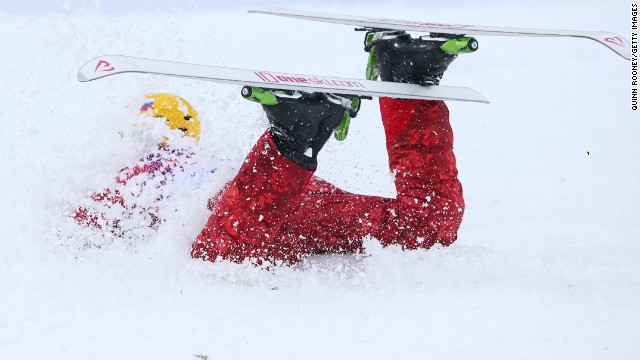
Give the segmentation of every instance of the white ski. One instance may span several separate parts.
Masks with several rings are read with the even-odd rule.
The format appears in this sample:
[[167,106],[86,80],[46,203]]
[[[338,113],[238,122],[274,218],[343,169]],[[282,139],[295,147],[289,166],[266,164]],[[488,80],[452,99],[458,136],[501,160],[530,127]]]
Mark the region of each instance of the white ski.
[[441,33],[463,35],[523,36],[575,37],[591,39],[601,43],[627,60],[631,60],[631,47],[627,40],[618,34],[600,31],[583,31],[517,28],[438,23],[422,21],[393,19],[374,17],[366,17],[345,15],[277,8],[269,8],[257,10],[251,10],[250,13],[258,13],[296,18],[324,22],[342,24],[375,29],[388,29],[412,31],[431,33]]
[[425,86],[388,82],[382,82],[354,79],[309,75],[280,73],[271,71],[252,70],[200,65],[124,56],[112,55],[95,58],[83,65],[78,73],[78,80],[84,82],[124,73],[140,73],[165,75],[249,86],[288,90],[298,90],[310,92],[322,92],[351,95],[408,99],[448,100],[466,101],[488,103],[488,100],[473,89],[461,87],[433,86]]

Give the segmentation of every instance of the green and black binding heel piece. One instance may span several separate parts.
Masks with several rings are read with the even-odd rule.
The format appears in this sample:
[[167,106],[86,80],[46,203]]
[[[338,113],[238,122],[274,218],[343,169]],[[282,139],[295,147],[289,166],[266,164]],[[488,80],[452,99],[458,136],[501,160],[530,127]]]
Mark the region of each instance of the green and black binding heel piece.
[[461,35],[433,33],[426,37],[413,38],[407,32],[400,30],[358,28],[356,31],[366,31],[364,42],[364,50],[369,53],[365,77],[369,80],[377,80],[379,76],[384,81],[403,82],[424,85],[438,85],[446,68],[459,54],[475,52],[478,48],[478,42],[475,38]]
[[[351,119],[356,117],[360,109],[362,99],[371,99],[371,97],[364,97],[345,95],[331,94],[327,94],[327,100],[344,107],[345,111],[340,124],[333,130],[334,138],[339,141],[344,141],[347,137]],[[258,87],[244,86],[241,91],[241,94],[245,99],[256,102],[262,105],[275,105],[280,103],[280,98],[285,97],[290,97],[294,95],[296,91],[286,90],[277,90]]]

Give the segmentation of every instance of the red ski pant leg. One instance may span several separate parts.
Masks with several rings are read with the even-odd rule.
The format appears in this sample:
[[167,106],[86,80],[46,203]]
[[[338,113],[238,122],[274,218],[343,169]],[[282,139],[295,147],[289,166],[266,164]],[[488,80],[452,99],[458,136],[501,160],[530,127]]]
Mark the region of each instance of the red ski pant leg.
[[428,248],[437,243],[448,245],[455,241],[464,210],[464,203],[453,151],[453,136],[448,117],[449,113],[444,103],[439,101],[397,100],[382,98],[380,102],[383,122],[386,134],[390,168],[395,175],[396,199],[351,194],[336,188],[321,180],[314,178],[301,196],[297,197],[290,219],[280,229],[280,234],[299,238],[318,251],[353,251],[360,248],[362,236],[377,237],[384,245],[401,244],[405,249]]
[[313,173],[297,165],[279,153],[267,129],[255,145],[245,160],[237,175],[228,185],[214,206],[212,215],[192,246],[192,257],[212,261],[218,258],[239,262],[250,259],[260,263],[264,260],[276,263],[281,261],[295,262],[301,249],[288,247],[289,244],[298,245],[292,242],[285,242],[275,234],[286,220],[292,205],[308,183]]
[[[225,259],[240,262],[248,259],[260,263],[264,261],[294,263],[306,255],[318,252],[354,252],[361,249],[361,238],[369,233],[367,225],[362,226],[363,218],[370,226],[373,221],[367,221],[368,217],[376,220],[375,209],[369,209],[372,197],[349,194],[320,179],[312,177],[313,172],[305,170],[279,153],[267,131],[259,140],[248,155],[235,178],[228,185],[213,205],[212,215],[192,246],[192,257],[207,260]],[[380,205],[392,199],[380,199]]]
[[411,100],[398,100],[387,98],[380,98],[380,109],[385,130],[390,169],[394,174],[397,194],[395,207],[398,217],[397,221],[404,230],[404,238],[394,239],[390,243],[400,243],[406,248],[429,247],[436,243],[448,245],[455,241],[464,211],[464,202],[453,150],[453,132],[449,122],[449,112],[443,101]]
[[313,177],[303,193],[296,198],[289,218],[279,230],[279,235],[284,238],[303,243],[310,252],[359,252],[362,248],[362,238],[369,235],[381,238],[389,229],[380,228],[386,222],[381,220],[392,213],[387,210],[394,200],[379,197],[359,195],[346,192],[321,179]]
[[308,254],[323,251],[356,251],[361,249],[361,238],[368,235],[379,239],[384,245],[399,244],[407,249],[428,248],[437,243],[448,245],[455,241],[464,210],[464,204],[453,152],[453,137],[446,106],[440,101],[396,100],[385,98],[379,100],[386,134],[390,169],[395,173],[396,199],[350,194],[312,176],[312,172],[304,170],[278,153],[267,131],[254,147],[237,175],[218,201],[207,224],[193,245],[191,256],[213,261],[218,257],[239,262],[246,259],[293,262]]

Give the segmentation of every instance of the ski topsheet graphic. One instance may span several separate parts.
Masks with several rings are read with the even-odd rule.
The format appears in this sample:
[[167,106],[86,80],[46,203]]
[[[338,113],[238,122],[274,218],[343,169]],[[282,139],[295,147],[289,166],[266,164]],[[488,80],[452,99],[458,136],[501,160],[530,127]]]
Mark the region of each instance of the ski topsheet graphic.
[[627,60],[631,60],[631,45],[621,36],[614,33],[598,31],[581,31],[501,27],[454,24],[437,23],[422,21],[392,19],[376,17],[366,17],[305,11],[277,8],[266,8],[268,9],[251,10],[250,13],[258,13],[296,18],[316,21],[350,25],[372,29],[387,29],[413,31],[431,33],[440,33],[461,35],[522,36],[572,37],[587,38],[601,43]]
[[90,81],[113,75],[125,73],[139,73],[165,75],[217,82],[284,90],[297,90],[309,92],[321,92],[359,96],[388,97],[406,99],[448,100],[466,101],[488,103],[488,100],[473,89],[461,87],[429,86],[388,82],[381,82],[357,79],[327,77],[323,76],[281,73],[275,72],[200,65],[124,56],[112,55],[95,58],[83,65],[78,73],[78,80],[82,82]]

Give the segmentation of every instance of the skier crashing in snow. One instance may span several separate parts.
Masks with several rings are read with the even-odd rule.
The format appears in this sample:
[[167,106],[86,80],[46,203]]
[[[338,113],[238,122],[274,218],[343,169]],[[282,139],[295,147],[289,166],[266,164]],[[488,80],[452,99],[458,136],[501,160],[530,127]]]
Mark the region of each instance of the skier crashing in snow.
[[[251,150],[235,177],[216,200],[210,218],[192,246],[192,257],[209,261],[228,260],[235,262],[280,263],[292,264],[311,254],[333,252],[361,252],[363,246],[362,237],[371,236],[385,245],[397,244],[408,250],[431,247],[436,244],[449,245],[455,241],[464,211],[464,203],[453,151],[453,134],[446,105],[441,101],[380,98],[379,103],[386,139],[390,170],[395,174],[396,199],[348,193],[313,175],[317,167],[317,155],[341,121],[346,111],[353,111],[345,100],[330,93],[276,92],[278,104],[262,106],[271,125]],[[378,33],[373,43],[376,48],[376,66],[382,80],[425,85],[438,85],[443,73],[456,56],[445,52],[440,47],[443,42],[412,37],[404,32]]]
[[[441,101],[380,98],[380,108],[386,139],[390,170],[395,174],[396,199],[348,193],[313,175],[317,167],[317,155],[341,121],[346,112],[356,114],[351,99],[333,94],[273,91],[277,98],[276,104],[263,106],[270,125],[247,156],[235,177],[208,204],[213,213],[192,246],[191,256],[209,261],[226,260],[237,262],[250,261],[257,264],[292,264],[311,254],[328,253],[362,252],[364,236],[372,236],[385,245],[396,244],[407,250],[431,247],[436,244],[449,245],[455,241],[464,211],[464,203],[453,151],[453,137],[447,106]],[[92,196],[92,205],[78,208],[73,217],[79,224],[108,231],[122,238],[130,225],[157,228],[162,221],[158,214],[161,201],[168,196],[163,188],[192,161],[193,151],[186,149],[174,149],[165,142],[158,146],[158,151],[146,156],[133,166],[122,169],[116,179],[116,185]],[[376,69],[382,80],[432,86],[438,84],[444,72],[456,56],[442,51],[442,41],[415,39],[402,31],[377,33],[374,40]],[[152,94],[140,111],[164,119],[169,128],[182,130],[186,137],[199,138],[200,126],[196,112],[183,98],[168,94]]]

